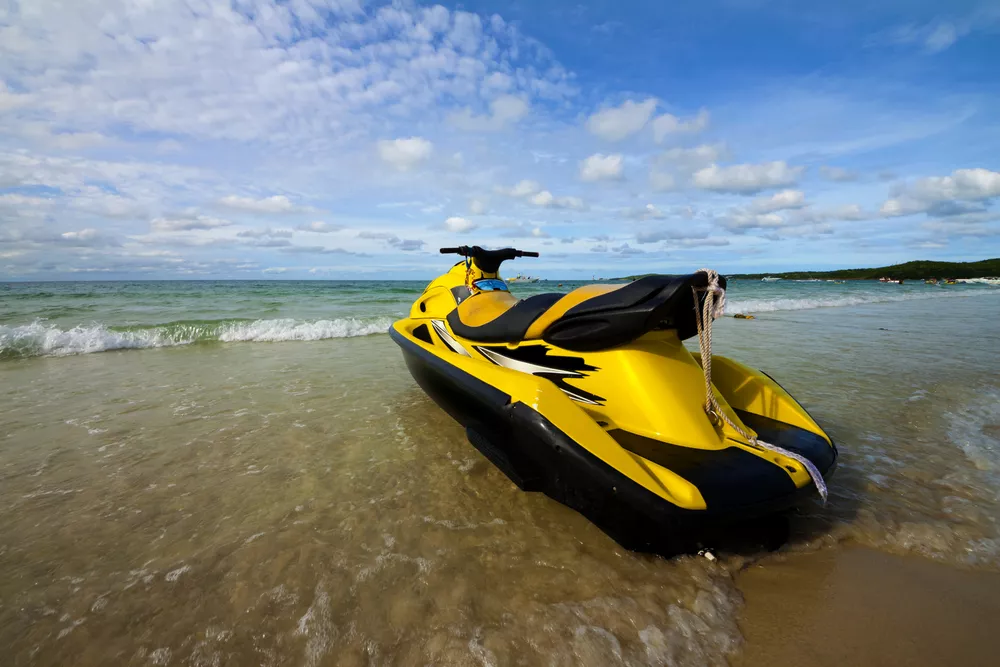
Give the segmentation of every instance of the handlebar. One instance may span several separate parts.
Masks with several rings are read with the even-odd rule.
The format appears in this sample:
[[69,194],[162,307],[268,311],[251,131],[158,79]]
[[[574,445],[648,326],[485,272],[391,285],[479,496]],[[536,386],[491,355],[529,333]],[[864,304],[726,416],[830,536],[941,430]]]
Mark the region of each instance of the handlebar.
[[440,248],[440,254],[456,254],[473,259],[477,267],[488,273],[495,273],[503,261],[520,257],[539,257],[539,253],[535,252],[518,250],[513,248],[507,248],[495,250],[488,250],[478,246],[460,246],[458,247]]

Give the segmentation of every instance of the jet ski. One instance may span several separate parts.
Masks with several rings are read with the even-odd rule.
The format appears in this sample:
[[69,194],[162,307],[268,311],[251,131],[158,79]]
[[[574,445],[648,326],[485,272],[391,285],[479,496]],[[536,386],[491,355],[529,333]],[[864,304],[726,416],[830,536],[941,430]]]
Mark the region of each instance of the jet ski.
[[[541,492],[584,515],[621,545],[635,551],[673,554],[698,546],[689,538],[706,525],[734,525],[787,510],[815,490],[826,496],[825,478],[836,468],[837,447],[806,410],[769,375],[711,351],[711,324],[724,302],[726,280],[708,269],[689,275],[650,275],[626,284],[587,285],[566,293],[542,293],[518,300],[498,273],[503,261],[538,256],[536,252],[464,246],[440,250],[464,258],[426,287],[406,318],[393,323],[390,332],[417,384],[465,429],[469,441],[521,490]],[[682,341],[699,336],[700,352],[689,351]]]

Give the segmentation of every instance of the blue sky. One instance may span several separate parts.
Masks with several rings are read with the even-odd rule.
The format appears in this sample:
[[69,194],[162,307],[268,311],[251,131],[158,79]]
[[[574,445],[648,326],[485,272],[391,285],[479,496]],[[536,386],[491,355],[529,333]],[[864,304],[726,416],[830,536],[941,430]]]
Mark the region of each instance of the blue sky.
[[510,268],[551,277],[690,271],[706,265],[726,272],[879,265],[919,258],[964,260],[1000,256],[1000,10],[986,3],[909,1],[813,3],[740,0],[685,2],[366,2],[362,0],[79,0],[70,4],[33,0],[0,6],[0,279],[223,278],[426,278],[445,266],[436,248],[456,244],[507,245],[540,251],[542,258]]

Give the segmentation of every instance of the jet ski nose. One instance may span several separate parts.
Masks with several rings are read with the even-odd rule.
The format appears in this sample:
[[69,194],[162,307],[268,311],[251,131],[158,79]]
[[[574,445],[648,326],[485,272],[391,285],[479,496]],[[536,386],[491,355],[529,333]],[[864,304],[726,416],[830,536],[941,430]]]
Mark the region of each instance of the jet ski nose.
[[737,446],[731,446],[719,449],[706,449],[676,445],[615,428],[608,433],[625,449],[678,475],[696,487],[701,494],[709,512],[727,512],[780,500],[795,494],[798,488],[787,470],[769,459]]

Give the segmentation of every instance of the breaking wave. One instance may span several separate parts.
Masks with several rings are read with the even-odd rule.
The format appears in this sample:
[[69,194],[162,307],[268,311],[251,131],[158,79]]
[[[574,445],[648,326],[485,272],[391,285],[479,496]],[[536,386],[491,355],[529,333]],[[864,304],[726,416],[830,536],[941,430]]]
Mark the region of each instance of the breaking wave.
[[963,298],[998,293],[992,290],[974,290],[958,292],[931,292],[930,288],[917,292],[897,294],[863,293],[790,298],[759,298],[747,299],[731,298],[727,299],[727,314],[745,314],[767,312],[803,310],[854,306],[867,304],[888,303],[943,298]]
[[[296,319],[243,319],[180,321],[154,325],[134,326],[117,326],[96,322],[64,329],[42,318],[25,325],[0,325],[0,360],[42,356],[63,356],[123,349],[142,349],[177,346],[208,342],[257,342],[312,341],[386,333],[393,321],[403,314],[396,309],[384,308],[383,314],[365,317],[312,320]],[[777,295],[744,299],[730,296],[726,309],[729,315],[829,308],[941,298],[957,298],[984,295],[1000,295],[1000,290],[971,285],[960,290],[927,288],[911,292],[894,292],[890,289],[850,293],[803,295],[783,297]]]
[[99,323],[63,329],[40,320],[24,326],[0,326],[0,359],[22,358],[40,356],[63,356],[123,349],[142,349],[175,346],[206,342],[258,342],[309,341],[360,336],[386,332],[393,321],[388,317],[375,317],[306,321],[290,319],[179,322],[143,327],[109,327]]

